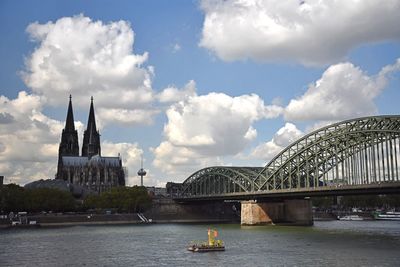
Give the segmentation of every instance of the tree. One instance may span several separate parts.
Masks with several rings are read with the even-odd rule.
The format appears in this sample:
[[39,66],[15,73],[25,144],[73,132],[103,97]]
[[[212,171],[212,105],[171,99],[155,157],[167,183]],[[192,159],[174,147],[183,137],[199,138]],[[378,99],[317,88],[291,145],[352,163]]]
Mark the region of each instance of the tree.
[[41,211],[70,211],[75,209],[75,200],[70,192],[63,191],[58,189],[48,188],[37,188],[35,189],[30,189],[26,190],[27,200],[28,198],[29,202],[27,206],[27,210],[36,212]]
[[7,184],[9,185],[5,185],[0,188],[0,211],[7,212],[7,213],[13,211],[24,211],[26,207],[26,203],[28,202],[25,195],[24,188],[18,185],[14,184]]
[[26,189],[14,184],[13,184],[3,186],[0,190],[0,210],[5,212],[28,211],[32,212],[45,211],[69,211],[75,209],[75,200],[70,192],[63,191],[58,189],[48,188],[44,188]]
[[97,196],[91,195],[85,198],[84,202],[84,206],[88,208],[105,209],[116,209],[120,212],[141,212],[149,208],[151,204],[151,199],[145,187],[134,186],[132,187],[116,187],[111,189],[110,191],[104,192]]

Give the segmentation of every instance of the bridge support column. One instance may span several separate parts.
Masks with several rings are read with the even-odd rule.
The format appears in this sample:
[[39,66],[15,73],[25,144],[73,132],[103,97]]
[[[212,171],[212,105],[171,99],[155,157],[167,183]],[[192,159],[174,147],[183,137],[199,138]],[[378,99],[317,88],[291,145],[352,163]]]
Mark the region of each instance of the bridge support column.
[[244,225],[254,225],[269,224],[273,223],[267,212],[268,208],[268,206],[267,208],[268,203],[258,203],[254,201],[242,201],[241,204],[241,224]]
[[282,202],[267,202],[245,201],[241,202],[241,225],[262,225],[276,223],[281,223],[297,225],[313,225],[311,202],[309,199],[295,199],[293,200],[285,200]]

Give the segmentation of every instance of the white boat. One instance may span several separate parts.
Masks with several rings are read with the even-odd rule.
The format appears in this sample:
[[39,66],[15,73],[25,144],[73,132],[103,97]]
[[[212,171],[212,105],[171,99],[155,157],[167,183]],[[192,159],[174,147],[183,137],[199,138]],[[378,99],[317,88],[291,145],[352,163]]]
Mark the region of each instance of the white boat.
[[358,215],[345,215],[347,216],[339,217],[339,220],[348,221],[360,221],[364,220],[363,218]]
[[379,215],[375,216],[375,219],[380,220],[395,220],[400,221],[400,212],[387,212],[383,214],[377,214]]

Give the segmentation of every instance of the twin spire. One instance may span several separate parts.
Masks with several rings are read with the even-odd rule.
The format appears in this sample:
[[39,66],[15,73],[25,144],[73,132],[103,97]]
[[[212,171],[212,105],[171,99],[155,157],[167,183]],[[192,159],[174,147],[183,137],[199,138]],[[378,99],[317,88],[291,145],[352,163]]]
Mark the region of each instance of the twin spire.
[[[93,101],[93,97],[91,97],[91,101],[88,120],[87,126],[84,135],[82,147],[82,156],[86,156],[90,158],[95,155],[101,155],[100,140],[100,135],[96,127],[94,108]],[[70,94],[69,99],[69,103],[66,121],[64,132],[67,133],[72,133],[76,131],[75,129],[74,122],[72,103],[72,97]]]

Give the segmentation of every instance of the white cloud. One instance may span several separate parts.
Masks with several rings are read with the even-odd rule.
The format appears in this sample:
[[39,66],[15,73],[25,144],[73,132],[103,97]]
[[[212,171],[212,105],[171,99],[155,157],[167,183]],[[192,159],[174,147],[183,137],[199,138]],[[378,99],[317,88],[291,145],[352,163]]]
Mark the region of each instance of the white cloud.
[[[39,44],[31,55],[26,59],[26,69],[23,73],[23,79],[35,94],[46,97],[48,103],[52,105],[65,104],[65,100],[70,93],[74,96],[74,106],[87,108],[90,102],[90,96],[94,96],[96,107],[103,110],[109,108],[109,112],[99,112],[100,119],[105,124],[110,122],[131,123],[140,123],[144,121],[136,115],[146,113],[148,118],[155,114],[150,105],[153,100],[152,80],[153,74],[153,67],[143,67],[148,58],[148,54],[138,55],[133,53],[134,33],[129,23],[123,20],[106,24],[100,21],[93,21],[89,18],[82,15],[77,16],[61,18],[54,22],[49,22],[45,24],[33,23],[28,26],[27,31],[33,40]],[[121,112],[136,117],[130,120],[122,120]]]
[[157,95],[157,99],[162,103],[165,103],[178,102],[187,98],[191,96],[196,96],[196,85],[195,81],[191,80],[181,89],[179,89],[174,86],[170,86]]
[[377,110],[374,100],[382,91],[386,87],[388,80],[388,76],[392,73],[400,69],[400,59],[398,59],[395,64],[386,66],[375,76],[369,76],[359,68],[350,63],[342,63],[330,66],[323,74],[321,78],[313,84],[311,84],[305,94],[298,98],[291,100],[284,113],[285,119],[293,121],[310,120],[319,120],[334,121],[376,114]]
[[257,159],[261,159],[265,161],[265,163],[269,162],[272,158],[289,145],[297,140],[305,134],[300,130],[292,123],[287,123],[281,128],[280,128],[271,140],[267,142],[261,144],[256,147],[250,154],[250,158]]
[[205,14],[202,36],[200,45],[215,52],[217,56],[224,60],[252,59],[258,61],[293,61],[308,65],[333,63],[344,58],[349,50],[364,43],[378,42],[400,38],[400,1],[396,0],[379,1],[375,0],[367,0],[363,1],[353,0],[324,1],[314,0],[301,1],[297,0],[282,1],[278,0],[239,0],[225,1],[203,0],[201,6]]
[[274,136],[273,138],[273,142],[279,146],[282,147],[286,147],[297,140],[302,136],[303,136],[303,132],[298,129],[297,129],[296,125],[295,125],[291,123],[286,123],[284,127],[280,128]]
[[149,125],[153,123],[153,115],[160,113],[155,110],[147,110],[137,109],[133,110],[116,108],[110,108],[108,109],[104,108],[100,108],[96,110],[96,116],[98,115],[101,121],[101,124],[98,124],[101,126],[108,122],[113,122],[122,125],[130,124],[130,125],[134,124]]
[[167,177],[162,177],[164,183],[169,179],[176,182],[181,182],[194,172],[202,168],[218,165],[226,165],[220,157],[216,156],[206,156],[201,154],[197,151],[189,147],[181,146],[174,146],[171,142],[167,141],[163,141],[159,146],[155,148],[151,148],[150,151],[154,154],[155,158],[153,162],[153,166],[160,170]]
[[263,118],[277,115],[265,106],[263,101],[256,95],[244,95],[237,97],[231,97],[222,93],[211,93],[207,95],[190,97],[186,101],[182,101],[171,106],[167,111],[168,122],[164,128],[164,132],[168,141],[177,146],[187,146],[200,151],[204,154],[215,155],[232,155],[237,153],[243,149],[249,141],[256,137],[256,131],[252,128],[252,123]]
[[153,164],[164,172],[174,174],[190,174],[190,172],[206,166],[213,165],[222,164],[222,157],[235,155],[239,153],[252,141],[256,138],[257,132],[253,125],[254,122],[266,118],[276,117],[282,112],[282,108],[275,106],[266,106],[261,98],[255,94],[232,97],[222,93],[208,93],[210,94],[199,96],[190,96],[183,100],[170,106],[166,112],[168,121],[164,128],[164,133],[165,139],[158,147],[151,149],[155,157]]
[[11,182],[25,184],[33,179],[48,178],[53,178],[55,174],[57,161],[58,143],[63,126],[62,122],[57,121],[49,118],[42,113],[43,103],[43,99],[38,96],[32,95],[22,91],[18,95],[16,99],[9,99],[4,96],[0,96],[0,114],[7,114],[12,120],[0,124],[0,173],[6,177],[6,181],[11,179]]
[[181,45],[179,43],[175,43],[173,47],[173,53],[175,53],[181,50]]

